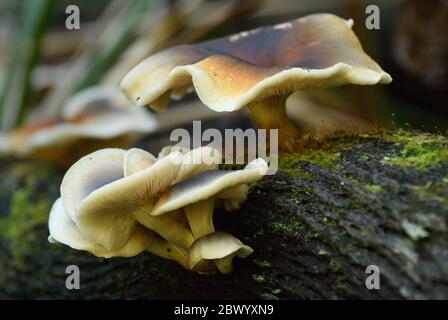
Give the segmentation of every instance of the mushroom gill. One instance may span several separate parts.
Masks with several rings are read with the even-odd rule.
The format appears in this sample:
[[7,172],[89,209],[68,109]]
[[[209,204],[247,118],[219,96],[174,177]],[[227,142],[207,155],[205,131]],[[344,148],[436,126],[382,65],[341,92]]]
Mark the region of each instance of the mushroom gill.
[[[215,232],[213,221],[213,212],[216,204],[219,200],[227,210],[236,210],[246,198],[250,186],[266,174],[268,167],[263,159],[257,159],[248,164],[243,170],[221,170],[217,168],[220,154],[215,150],[206,146],[191,150],[172,148],[163,148],[158,158],[141,149],[134,148],[129,150],[115,149],[103,149],[90,154],[80,159],[66,172],[61,185],[61,195],[52,208],[49,221],[50,241],[63,243],[75,249],[88,251],[95,255],[104,257],[123,256],[133,256],[145,250],[178,262],[186,268],[190,268],[188,253],[195,241]],[[204,261],[193,268],[198,272],[209,272],[213,263]],[[220,269],[228,271],[228,266]]]

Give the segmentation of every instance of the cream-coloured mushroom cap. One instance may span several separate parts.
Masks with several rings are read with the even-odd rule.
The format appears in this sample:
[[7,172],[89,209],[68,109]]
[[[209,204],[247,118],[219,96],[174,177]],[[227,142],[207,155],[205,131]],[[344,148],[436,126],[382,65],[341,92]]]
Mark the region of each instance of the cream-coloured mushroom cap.
[[179,152],[183,154],[181,167],[179,171],[178,176],[174,183],[177,183],[190,178],[202,172],[217,169],[222,159],[221,153],[216,149],[208,146],[200,147],[191,150],[187,148],[176,146],[167,146],[162,149],[159,153],[158,158],[161,159],[167,156],[173,152]]
[[124,95],[115,88],[103,87],[95,87],[77,93],[67,101],[62,110],[63,118],[51,121],[27,125],[14,131],[7,135],[0,135],[0,151],[7,153],[16,153],[22,155],[26,155],[43,148],[64,146],[82,139],[108,140],[123,136],[132,136],[150,133],[157,129],[157,122],[153,116],[145,110],[131,105]]
[[[215,232],[197,239],[191,246],[189,253],[189,265],[192,270],[201,260],[213,260],[218,261],[218,264],[223,263],[225,267],[222,271],[219,264],[217,265],[221,272],[226,273],[231,271],[232,260],[234,256],[245,258],[253,253],[253,249],[246,245],[229,233],[221,232]],[[226,257],[229,260],[225,261]]]
[[182,153],[183,154],[190,152],[190,149],[188,148],[174,145],[172,146],[166,146],[162,148],[158,155],[158,158],[162,158],[168,155],[172,152],[177,151]]
[[227,37],[191,45],[183,45],[158,52],[140,63],[126,75],[120,85],[127,96],[139,105],[149,105],[157,110],[163,109],[169,101],[173,91],[193,85],[201,101],[210,108],[216,111],[234,111],[256,101],[265,99],[271,96],[286,95],[301,89],[327,87],[348,84],[368,85],[391,82],[391,76],[383,71],[380,66],[365,53],[357,37],[351,29],[353,21],[343,19],[331,14],[315,14],[277,25],[246,31]]
[[96,256],[105,258],[118,257],[132,257],[144,251],[148,251],[158,256],[176,261],[188,270],[188,259],[187,252],[173,244],[168,242],[152,231],[137,223],[130,237],[122,247],[116,250],[109,250],[86,236],[73,221],[63,207],[61,197],[55,201],[51,210],[49,220],[49,230],[50,234],[48,238],[50,243],[61,243],[78,250],[88,251]]
[[126,176],[144,169],[155,163],[159,158],[159,160],[168,156],[172,153],[181,153],[183,157],[175,159],[180,160],[180,166],[177,178],[173,182],[173,184],[187,179],[201,172],[211,170],[217,169],[218,165],[221,161],[221,153],[216,149],[209,147],[200,147],[192,150],[175,146],[169,146],[163,148],[160,152],[157,159],[149,152],[136,148],[131,149],[126,152],[124,162],[125,176]]
[[247,194],[248,188],[237,188],[238,186],[253,183],[259,180],[267,173],[268,165],[261,157],[250,162],[243,170],[213,170],[202,172],[189,179],[175,185],[163,193],[151,211],[151,215],[160,215],[180,208],[218,195],[227,190],[222,196],[223,199],[229,198],[245,200],[245,195],[241,195],[242,192]]
[[52,207],[49,218],[49,229],[50,235],[48,240],[52,243],[59,242],[78,250],[88,251],[95,255],[95,256],[107,258],[114,257],[130,257],[138,254],[145,250],[147,244],[151,242],[151,238],[153,234],[151,231],[137,225],[129,238],[123,246],[117,250],[111,251],[99,244],[91,240],[84,235],[70,217],[63,207],[61,197],[55,201]]
[[124,158],[126,151],[119,149],[104,149],[83,157],[68,170],[61,184],[61,196],[64,209],[86,237],[103,246],[111,252],[124,246],[133,232],[137,222],[134,214],[149,211],[159,192],[166,189],[176,178],[181,165],[182,154],[175,152],[148,167],[124,178]]
[[117,88],[112,86],[94,86],[83,90],[77,93],[69,99],[67,101],[64,105],[61,111],[62,113],[62,118],[66,120],[74,120],[79,117],[85,117],[86,114],[96,115],[106,111],[120,111],[120,109],[132,108],[132,106],[123,94],[121,94]]
[[158,160],[152,154],[141,149],[136,148],[132,148],[125,153],[124,158],[124,166],[123,168],[125,177],[145,169],[154,164]]

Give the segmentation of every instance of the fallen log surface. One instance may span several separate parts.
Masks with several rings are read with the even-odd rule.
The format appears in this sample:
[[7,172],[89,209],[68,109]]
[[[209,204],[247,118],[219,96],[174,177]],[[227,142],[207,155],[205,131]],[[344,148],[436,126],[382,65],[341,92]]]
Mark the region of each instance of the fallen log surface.
[[[211,299],[215,298],[236,299],[343,299],[352,298],[371,299],[386,298],[411,299],[448,298],[448,141],[445,137],[414,132],[399,131],[335,137],[319,143],[313,142],[298,154],[282,156],[279,173],[265,178],[251,189],[248,199],[239,211],[230,213],[218,210],[215,215],[217,229],[230,232],[254,248],[254,254],[245,260],[235,259],[233,274],[204,276],[183,270],[180,266],[146,253],[130,259],[103,259],[59,245],[50,245],[47,241],[47,217],[52,201],[57,197],[63,172],[43,165],[11,159],[0,159],[0,298],[149,299]],[[81,278],[81,290],[66,290],[67,265],[79,265]],[[380,271],[380,290],[368,290],[365,285],[368,265],[377,265]]]

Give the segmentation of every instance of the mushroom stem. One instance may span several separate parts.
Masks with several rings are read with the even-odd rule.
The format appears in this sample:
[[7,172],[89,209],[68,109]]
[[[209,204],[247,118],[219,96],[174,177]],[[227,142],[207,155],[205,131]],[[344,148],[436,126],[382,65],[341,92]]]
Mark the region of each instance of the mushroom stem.
[[214,262],[219,271],[224,274],[228,274],[232,272],[233,270],[233,259],[236,253],[234,253],[232,254],[227,256],[223,258],[217,259],[214,260]]
[[151,238],[151,240],[146,243],[146,250],[160,257],[176,261],[186,269],[189,269],[188,260],[188,254],[186,250],[174,244],[167,241],[155,233]]
[[[296,151],[299,145],[301,135],[299,130],[289,119],[286,112],[286,105],[287,95],[277,95],[279,96],[274,96],[258,101],[250,103],[249,107],[253,119],[260,128],[267,129],[278,129],[279,150],[291,152]],[[268,133],[266,137],[270,137]]]
[[193,234],[179,221],[175,215],[171,213],[167,213],[163,215],[159,216],[151,216],[148,209],[143,209],[134,213],[136,220],[141,224],[149,229],[154,231],[168,241],[182,248],[188,249],[194,240]]
[[196,239],[208,234],[213,233],[215,230],[213,222],[213,213],[215,206],[215,198],[209,198],[189,205],[184,208],[185,214],[187,218],[194,237]]

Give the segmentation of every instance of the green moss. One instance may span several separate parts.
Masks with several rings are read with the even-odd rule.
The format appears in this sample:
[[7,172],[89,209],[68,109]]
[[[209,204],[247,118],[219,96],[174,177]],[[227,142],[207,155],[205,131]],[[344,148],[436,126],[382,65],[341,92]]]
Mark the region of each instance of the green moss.
[[427,133],[411,131],[412,130],[403,130],[401,129],[391,133],[389,132],[383,134],[383,136],[387,134],[386,139],[391,140],[402,143],[409,144],[414,144],[418,145],[427,144],[447,144],[448,142],[447,137],[442,135]]
[[338,159],[340,154],[339,152],[332,152],[328,150],[315,150],[305,154],[301,157],[303,161],[308,161],[314,164],[329,168],[334,166],[334,161]]
[[279,222],[274,222],[270,224],[270,226],[272,229],[272,230],[276,232],[281,231],[293,232],[294,230],[293,226],[290,224],[283,223]]
[[413,167],[420,170],[439,163],[448,161],[448,139],[444,136],[425,133],[418,133],[400,130],[390,135],[389,140],[404,144],[404,146],[400,155],[392,157],[385,157],[382,162],[384,164],[391,165],[395,165],[403,167]]
[[409,142],[403,149],[401,155],[394,157],[385,157],[383,160],[383,164],[396,165],[404,167],[414,167],[421,170],[429,166],[448,161],[448,147],[445,145],[433,145],[424,144],[420,145],[413,142]]
[[417,191],[420,198],[423,199],[430,199],[433,201],[435,201],[443,203],[448,204],[448,198],[440,194],[437,194],[441,191],[442,192],[448,188],[447,183],[443,182],[431,182],[423,186],[413,185],[410,187],[414,190]]
[[271,265],[267,260],[259,261],[261,260],[255,260],[254,262],[260,267],[264,268],[268,268],[272,266]]
[[298,162],[302,161],[306,161],[323,167],[329,168],[335,166],[334,161],[339,158],[339,152],[334,152],[324,149],[320,150],[316,149],[307,149],[299,153],[287,154],[281,155],[279,161],[279,169],[288,173],[293,173],[294,171],[296,175],[301,175],[300,170],[297,170],[297,166]]
[[371,193],[378,194],[382,192],[383,190],[381,186],[379,185],[374,184],[370,184],[358,181],[354,179],[355,178],[349,176],[345,176],[345,178],[346,178],[355,184],[359,186],[365,190]]
[[368,191],[375,194],[381,193],[383,189],[382,188],[380,185],[368,184],[361,184],[362,187]]
[[[39,229],[46,228],[49,212],[53,198],[49,198],[48,193],[47,183],[54,180],[54,173],[51,169],[22,163],[9,167],[9,175],[10,179],[4,183],[0,183],[0,191],[9,205],[6,206],[7,212],[3,212],[0,216],[0,237],[4,239],[8,244],[17,267],[23,266],[24,256],[31,252],[35,252],[35,244],[39,242],[38,237],[40,233],[35,230]],[[54,191],[58,189],[56,184],[49,187]],[[14,185],[13,190],[10,190],[10,185]]]
[[330,271],[334,273],[338,273],[341,272],[341,266],[333,260],[331,260],[329,265],[330,267]]
[[279,300],[279,298],[277,296],[270,293],[262,293],[260,296],[262,300]]
[[282,291],[283,290],[276,288],[278,289],[272,289],[272,294],[277,295],[281,293]]
[[402,221],[401,225],[404,230],[409,236],[412,240],[417,241],[421,239],[425,238],[429,235],[427,231],[421,226],[413,223],[407,220],[403,220],[405,221]]
[[297,178],[302,178],[312,180],[314,179],[307,171],[298,169],[297,164],[301,161],[305,161],[321,167],[332,169],[338,169],[340,166],[339,162],[341,151],[350,147],[353,143],[354,134],[343,134],[323,139],[310,136],[303,138],[305,146],[299,152],[288,154],[281,154],[279,158],[279,170]]
[[265,281],[265,277],[263,275],[253,274],[252,273],[252,277],[254,281],[259,282],[260,282],[260,283]]
[[11,203],[11,208],[10,215],[0,221],[0,235],[10,243],[14,258],[19,266],[23,264],[22,255],[29,252],[33,249],[33,243],[36,242],[36,233],[33,231],[36,227],[47,223],[48,215],[50,207],[49,203],[45,200],[35,199],[35,191],[26,189],[17,191],[13,196]]
[[288,154],[281,154],[279,158],[279,170],[286,173],[291,176],[304,179],[313,180],[312,175],[306,171],[299,168],[297,168],[297,164],[302,161],[310,162],[312,164],[327,168],[337,168],[336,160],[338,160],[340,156],[340,151],[348,145],[342,143],[340,144],[331,144],[331,148],[324,144],[315,145],[312,147],[301,150],[300,152]]

